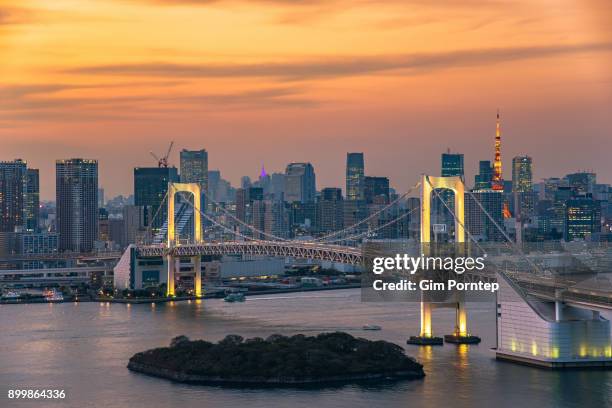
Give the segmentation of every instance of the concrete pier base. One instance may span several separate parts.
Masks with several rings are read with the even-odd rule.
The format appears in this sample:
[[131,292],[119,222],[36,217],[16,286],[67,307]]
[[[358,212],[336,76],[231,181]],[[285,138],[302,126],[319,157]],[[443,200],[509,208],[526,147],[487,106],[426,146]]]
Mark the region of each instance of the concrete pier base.
[[426,346],[433,345],[440,345],[440,346],[444,344],[444,342],[443,338],[439,337],[432,337],[416,336],[412,336],[407,340],[407,344],[414,345]]
[[445,335],[443,340],[447,343],[462,344],[477,344],[481,342],[481,338],[477,336],[469,335],[462,336],[460,335],[453,334],[449,335]]

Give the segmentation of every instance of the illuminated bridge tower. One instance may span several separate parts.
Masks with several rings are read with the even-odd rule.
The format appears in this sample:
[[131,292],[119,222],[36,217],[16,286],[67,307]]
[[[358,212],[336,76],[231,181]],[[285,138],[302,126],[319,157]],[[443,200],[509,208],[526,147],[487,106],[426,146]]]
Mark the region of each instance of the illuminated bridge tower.
[[[421,224],[420,229],[421,251],[426,256],[430,254],[431,200],[431,196],[435,189],[448,189],[454,191],[455,233],[455,242],[462,245],[465,241],[465,233],[464,200],[465,186],[462,177],[458,176],[444,177],[437,177],[422,175],[421,186]],[[407,344],[426,345],[443,345],[443,339],[434,336],[432,328],[432,310],[436,307],[451,307],[456,309],[456,322],[453,334],[444,336],[447,342],[460,343],[480,343],[480,338],[468,334],[467,327],[467,314],[463,295],[459,294],[450,302],[434,302],[426,292],[421,291],[421,323],[419,335],[410,337]]]
[[[180,241],[177,240],[175,234],[175,194],[184,192],[193,194],[193,214],[194,220],[193,225],[194,229],[193,236],[194,243],[198,244],[202,243],[201,202],[201,188],[199,183],[174,183],[170,182],[168,190],[167,205],[168,222],[167,223],[167,246],[168,250],[167,259],[168,272],[167,279],[167,296],[175,296],[175,279],[178,257],[174,255],[172,249],[180,245]],[[190,256],[194,269],[194,293],[196,297],[202,297],[201,286],[201,255]]]

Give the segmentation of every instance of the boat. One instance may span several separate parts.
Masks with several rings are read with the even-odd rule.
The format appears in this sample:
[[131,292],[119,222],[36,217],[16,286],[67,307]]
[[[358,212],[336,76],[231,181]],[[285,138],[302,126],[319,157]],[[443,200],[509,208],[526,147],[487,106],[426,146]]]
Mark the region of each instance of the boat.
[[7,300],[16,300],[20,298],[21,296],[21,294],[17,292],[11,291],[10,291],[3,295],[2,294],[2,299]]
[[227,302],[243,302],[245,301],[245,297],[243,293],[230,293],[223,299]]
[[366,325],[362,326],[363,331],[364,330],[377,331],[382,329],[381,326],[368,324],[369,325]]
[[64,298],[62,293],[55,290],[48,290],[50,291],[45,291],[44,294],[46,301],[51,303],[55,303],[64,301]]

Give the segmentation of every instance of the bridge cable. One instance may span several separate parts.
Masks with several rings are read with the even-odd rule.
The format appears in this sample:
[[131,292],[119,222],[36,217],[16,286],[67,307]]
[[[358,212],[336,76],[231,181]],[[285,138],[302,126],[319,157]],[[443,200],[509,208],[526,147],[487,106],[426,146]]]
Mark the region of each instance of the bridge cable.
[[264,232],[238,218],[210,197],[206,191],[203,191],[205,196],[215,207],[220,209],[220,210],[234,221],[239,224],[249,229],[253,232],[256,232],[262,236],[270,237],[274,240],[285,241],[289,241],[285,238],[279,237],[275,235]]
[[[200,209],[196,210],[205,218],[215,225],[222,228],[231,234],[238,236],[246,240],[255,240],[254,238],[246,236],[240,233],[225,225],[220,223],[213,218],[209,216],[204,212]],[[183,194],[185,193],[179,192],[180,196],[196,211],[194,204]]]
[[[343,229],[315,239],[308,242],[316,242],[325,241],[328,239],[352,230],[358,226],[367,222],[373,219],[380,214],[393,206],[403,199],[415,189],[419,187],[421,183],[417,182],[414,186],[409,188],[407,192],[403,194],[384,207],[375,212],[369,216],[354,224],[348,227]],[[338,241],[335,240],[331,242]]]
[[407,212],[388,222],[371,230],[352,236],[337,239],[324,242],[327,243],[332,243],[336,242],[349,241],[359,239],[379,230],[383,229],[393,224],[410,215],[415,211],[420,208],[413,208]]

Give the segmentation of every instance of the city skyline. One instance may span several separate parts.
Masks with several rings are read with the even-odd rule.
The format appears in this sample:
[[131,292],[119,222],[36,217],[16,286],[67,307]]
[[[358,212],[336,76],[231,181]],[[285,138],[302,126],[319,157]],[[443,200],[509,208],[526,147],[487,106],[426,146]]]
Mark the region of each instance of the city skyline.
[[[0,52],[5,62],[1,70],[4,82],[0,87],[0,135],[3,141],[3,161],[21,157],[41,172],[42,199],[53,197],[53,161],[58,158],[81,157],[100,160],[100,181],[109,196],[130,192],[129,172],[132,168],[154,165],[148,151],[164,152],[170,140],[185,149],[206,149],[210,154],[209,169],[219,168],[235,186],[243,174],[257,175],[263,161],[269,171],[281,171],[287,163],[311,161],[321,176],[317,188],[343,186],[344,156],[349,151],[365,151],[367,174],[388,176],[393,187],[412,185],[415,175],[436,170],[439,151],[448,148],[465,154],[467,179],[477,171],[478,160],[493,160],[492,141],[496,108],[501,109],[505,175],[514,156],[528,154],[537,162],[534,178],[591,168],[604,180],[612,179],[612,166],[605,155],[609,141],[608,111],[612,98],[611,54],[612,32],[605,18],[611,14],[609,1],[547,2],[473,0],[468,2],[373,2],[199,1],[127,0],[78,2],[72,0],[11,2],[0,0]],[[179,167],[178,152],[173,152],[170,162]]]

